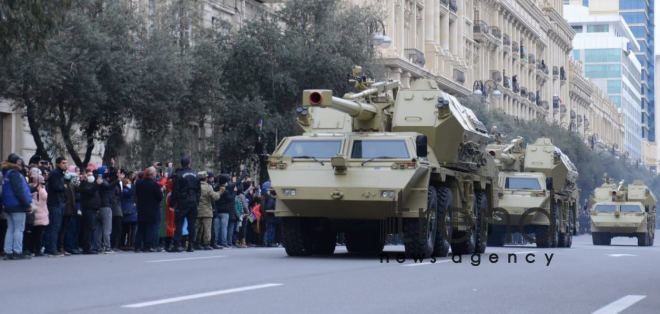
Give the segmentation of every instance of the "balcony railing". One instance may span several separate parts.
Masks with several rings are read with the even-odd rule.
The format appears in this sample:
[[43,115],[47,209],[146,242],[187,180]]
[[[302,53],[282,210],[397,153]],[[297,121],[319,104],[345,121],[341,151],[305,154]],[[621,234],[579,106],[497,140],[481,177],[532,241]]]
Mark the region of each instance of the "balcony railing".
[[500,29],[496,26],[492,26],[491,29],[491,33],[495,38],[500,39],[502,38],[502,33]]
[[534,54],[529,54],[528,59],[529,63],[532,64],[536,64],[536,59]]
[[421,67],[425,66],[425,56],[423,52],[415,48],[407,48],[403,50],[408,60],[413,63]]
[[526,97],[527,97],[527,89],[526,87],[522,87],[521,86],[520,91],[521,96]]
[[519,46],[518,42],[514,41],[512,41],[512,56],[515,60],[516,59],[519,57]]
[[474,34],[475,33],[489,34],[488,33],[489,29],[488,25],[485,21],[481,20],[478,20],[473,27]]
[[449,3],[449,7],[450,11],[455,12],[453,13],[457,12],[457,0],[450,0]]
[[505,34],[503,34],[503,44],[506,46],[510,46],[511,44],[511,40],[509,35]]
[[511,84],[510,77],[509,77],[505,75],[503,77],[503,86],[506,88],[511,88]]

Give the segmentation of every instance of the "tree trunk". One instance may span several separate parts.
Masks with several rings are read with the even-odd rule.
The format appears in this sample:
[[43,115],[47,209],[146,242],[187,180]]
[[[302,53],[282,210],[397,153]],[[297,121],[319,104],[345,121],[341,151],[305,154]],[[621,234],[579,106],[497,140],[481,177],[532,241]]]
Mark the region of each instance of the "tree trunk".
[[111,165],[113,160],[117,162],[117,157],[119,157],[125,145],[123,134],[123,129],[121,125],[116,125],[112,127],[110,136],[108,138],[105,145],[105,150],[102,159],[104,164]]
[[33,137],[36,147],[36,154],[40,155],[42,159],[50,160],[50,157],[47,151],[43,140],[39,132],[41,125],[38,120],[37,116],[37,112],[36,105],[31,101],[24,88],[23,99],[25,104],[27,120],[30,128],[30,132]]

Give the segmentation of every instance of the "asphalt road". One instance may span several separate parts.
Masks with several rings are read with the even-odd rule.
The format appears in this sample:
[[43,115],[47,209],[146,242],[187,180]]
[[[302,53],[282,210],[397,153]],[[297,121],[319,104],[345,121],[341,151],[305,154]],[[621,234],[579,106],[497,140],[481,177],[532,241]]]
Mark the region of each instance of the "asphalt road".
[[[534,246],[489,248],[477,267],[466,255],[460,264],[448,259],[417,263],[408,260],[401,264],[394,260],[397,251],[403,251],[402,246],[386,247],[392,256],[390,263],[382,263],[377,256],[350,256],[339,246],[335,256],[326,258],[289,258],[281,248],[230,249],[187,253],[120,253],[104,255],[37,258],[26,261],[0,261],[0,313],[380,313],[594,313],[616,313],[618,309],[626,313],[660,313],[660,244],[653,247],[637,247],[635,239],[615,238],[609,247],[592,247],[590,235],[575,238],[572,249],[538,249]],[[498,255],[498,263],[491,263],[489,256],[492,252]]]

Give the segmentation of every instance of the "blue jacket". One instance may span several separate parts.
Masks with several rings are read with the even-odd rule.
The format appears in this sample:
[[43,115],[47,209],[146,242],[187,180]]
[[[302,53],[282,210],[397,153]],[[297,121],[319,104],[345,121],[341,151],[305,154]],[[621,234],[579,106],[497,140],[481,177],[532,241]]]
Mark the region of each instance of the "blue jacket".
[[30,189],[24,176],[20,172],[20,167],[15,164],[7,162],[3,162],[2,165],[3,178],[2,195],[2,199],[5,212],[11,213],[20,212],[25,212],[29,211],[32,201],[32,197]]
[[129,189],[125,184],[121,196],[121,205],[123,217],[123,222],[128,223],[132,223],[137,222],[137,210],[135,202],[135,191],[133,185]]

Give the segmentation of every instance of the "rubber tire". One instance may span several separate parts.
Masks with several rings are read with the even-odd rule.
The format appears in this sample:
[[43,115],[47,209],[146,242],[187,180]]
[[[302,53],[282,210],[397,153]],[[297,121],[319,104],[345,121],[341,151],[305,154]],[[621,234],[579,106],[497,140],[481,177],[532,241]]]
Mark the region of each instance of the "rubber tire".
[[281,221],[282,227],[283,245],[288,256],[298,257],[301,256],[310,256],[313,252],[313,247],[308,233],[306,229],[302,218],[292,217],[283,217]]
[[551,220],[550,218],[551,223],[549,227],[550,244],[552,248],[556,247],[559,247],[561,234],[559,230],[559,223],[558,210],[556,203],[552,210],[551,215]]
[[549,230],[550,226],[537,226],[535,232],[535,239],[537,248],[550,248],[551,246],[551,238],[549,234]]
[[476,215],[475,230],[475,253],[479,253],[481,254],[485,253],[487,246],[487,236],[488,226],[485,222],[484,217],[484,212],[488,212],[488,197],[485,191],[478,191],[475,196],[475,211]]
[[370,225],[358,230],[349,231],[345,232],[345,241],[347,252],[354,254],[361,254],[380,253],[383,251],[385,243],[385,238],[381,231],[380,226],[377,222],[374,227]]
[[638,242],[638,246],[649,246],[650,244],[650,238],[648,233],[641,233],[637,235]]
[[[473,211],[475,215],[474,229],[467,231],[454,232],[453,240],[451,244],[452,254],[457,255],[471,254],[475,253],[478,248],[477,241],[481,241],[482,237],[480,235],[481,227],[480,229],[482,211],[477,209],[480,204],[483,205],[484,200],[478,191],[475,195],[475,199]],[[462,239],[459,243],[458,239]],[[482,250],[486,250],[483,246]]]
[[491,225],[489,228],[490,233],[488,237],[488,241],[486,245],[496,247],[503,247],[506,241],[506,228],[505,226],[495,225]]
[[571,248],[572,246],[572,242],[573,234],[572,232],[568,232],[566,236],[567,238],[564,248]]
[[592,240],[594,245],[610,245],[611,243],[611,237],[609,233],[597,232],[593,232],[592,235]]
[[[406,256],[414,258],[424,258],[431,257],[435,244],[435,237],[438,223],[435,218],[437,214],[437,206],[438,202],[436,189],[432,186],[429,186],[428,191],[428,196],[427,201],[428,207],[427,211],[428,217],[420,218],[407,218],[403,219],[403,237]],[[428,222],[430,218],[432,222]]]
[[592,241],[593,245],[601,245],[600,240],[600,233],[594,232],[592,232]]
[[[440,257],[444,257],[448,256],[450,247],[449,240],[450,242],[452,231],[450,206],[452,199],[451,190],[447,187],[439,187],[437,190],[438,205],[437,216],[438,226],[436,229],[436,234],[433,252],[433,256]],[[446,229],[446,232],[442,229]]]

